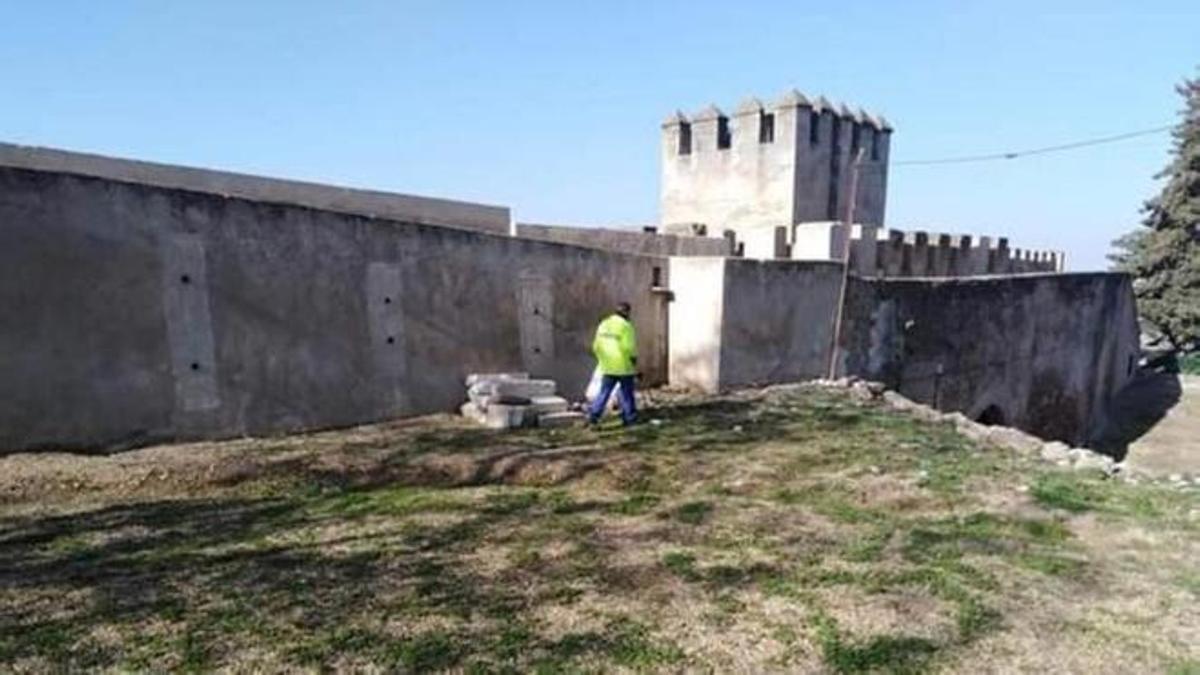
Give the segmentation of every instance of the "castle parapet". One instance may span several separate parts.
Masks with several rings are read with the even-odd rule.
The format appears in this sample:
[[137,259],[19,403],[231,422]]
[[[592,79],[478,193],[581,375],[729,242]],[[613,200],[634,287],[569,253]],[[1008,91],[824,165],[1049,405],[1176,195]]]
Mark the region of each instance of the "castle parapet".
[[851,270],[862,277],[954,277],[1063,272],[1062,253],[1057,251],[1036,251],[1029,249],[1009,249],[1007,238],[886,229],[857,224],[848,230],[844,224],[835,222],[801,223],[793,227],[789,242],[790,258],[800,260],[841,260],[849,250]]

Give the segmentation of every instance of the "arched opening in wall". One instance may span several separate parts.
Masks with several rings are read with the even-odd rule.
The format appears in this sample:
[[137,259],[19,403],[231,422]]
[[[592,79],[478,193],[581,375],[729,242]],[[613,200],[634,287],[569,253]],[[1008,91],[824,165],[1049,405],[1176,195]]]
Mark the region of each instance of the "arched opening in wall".
[[1002,410],[995,405],[991,405],[986,408],[977,416],[976,421],[987,426],[1002,426],[1006,424],[1006,419]]

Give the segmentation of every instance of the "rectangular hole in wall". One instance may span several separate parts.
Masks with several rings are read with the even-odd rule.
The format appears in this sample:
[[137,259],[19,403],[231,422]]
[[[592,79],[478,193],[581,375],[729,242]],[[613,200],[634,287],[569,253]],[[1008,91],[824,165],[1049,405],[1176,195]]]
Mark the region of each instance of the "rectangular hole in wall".
[[879,132],[877,131],[872,134],[870,153],[870,157],[872,161],[879,161]]
[[851,156],[855,156],[860,147],[861,139],[861,127],[857,124],[853,124],[851,128],[851,145],[850,152]]
[[658,288],[662,286],[662,268],[658,266],[654,266],[652,269],[652,287]]
[[764,144],[769,143],[773,143],[775,139],[775,114],[766,112],[760,113],[759,138],[759,142]]
[[810,112],[809,127],[809,139],[810,145],[816,146],[819,142],[819,130],[820,114],[814,111]]
[[692,129],[690,123],[685,122],[680,124],[679,140],[678,155],[690,155],[692,147]]
[[731,145],[731,132],[728,117],[724,116],[720,116],[717,120],[717,149],[728,149]]

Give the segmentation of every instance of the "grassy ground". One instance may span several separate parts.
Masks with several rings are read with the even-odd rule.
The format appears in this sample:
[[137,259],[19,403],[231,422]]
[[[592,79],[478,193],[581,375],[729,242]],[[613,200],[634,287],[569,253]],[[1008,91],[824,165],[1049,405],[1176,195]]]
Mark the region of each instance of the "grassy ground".
[[946,426],[928,424],[823,390],[793,388],[707,400],[679,399],[647,411],[657,422],[630,430],[536,430],[500,435],[444,418],[280,439],[156,448],[107,458],[21,457],[0,461],[0,670],[85,669],[211,670],[351,669],[509,671],[711,670],[884,671],[1200,672],[1200,495],[1054,470],[1009,453],[975,446]]

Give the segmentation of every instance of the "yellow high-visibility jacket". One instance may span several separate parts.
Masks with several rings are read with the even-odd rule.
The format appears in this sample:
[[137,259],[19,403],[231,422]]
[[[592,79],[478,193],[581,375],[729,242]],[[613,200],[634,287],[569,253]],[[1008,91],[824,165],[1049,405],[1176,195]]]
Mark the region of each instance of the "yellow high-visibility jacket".
[[619,376],[632,375],[637,373],[636,363],[637,355],[636,334],[632,323],[618,314],[613,314],[602,321],[597,329],[593,344],[593,352],[597,359],[601,373],[605,375]]

